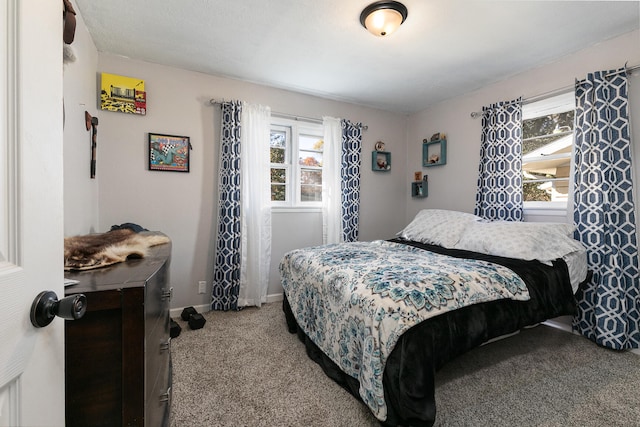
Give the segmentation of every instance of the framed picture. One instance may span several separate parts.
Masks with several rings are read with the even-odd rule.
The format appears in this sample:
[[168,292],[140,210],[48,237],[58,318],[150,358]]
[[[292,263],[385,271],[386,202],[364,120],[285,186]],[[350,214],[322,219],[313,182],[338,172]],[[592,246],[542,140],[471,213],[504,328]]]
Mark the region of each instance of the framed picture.
[[185,136],[168,135],[153,133],[148,133],[149,157],[149,170],[183,172],[189,172],[190,138]]
[[146,93],[144,80],[106,73],[101,73],[100,109],[104,110],[134,114],[146,115]]

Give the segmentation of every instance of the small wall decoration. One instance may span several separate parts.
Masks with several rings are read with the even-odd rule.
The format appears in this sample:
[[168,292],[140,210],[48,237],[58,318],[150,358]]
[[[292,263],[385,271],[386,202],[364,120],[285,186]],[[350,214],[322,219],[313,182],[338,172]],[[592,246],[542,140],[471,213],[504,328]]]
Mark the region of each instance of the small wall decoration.
[[423,167],[437,166],[446,164],[447,141],[445,135],[442,133],[436,133],[429,139],[423,139],[423,150],[422,157]]
[[417,171],[415,172],[414,173],[414,181],[421,181],[422,179],[422,173],[421,171]]
[[372,151],[372,171],[391,171],[391,153],[383,151]]
[[95,180],[96,170],[96,166],[97,158],[96,160],[97,148],[97,134],[98,118],[93,116],[87,111],[85,111],[85,126],[87,131],[91,130],[91,151],[90,174],[90,178]]
[[166,135],[153,133],[149,133],[148,137],[149,149],[149,170],[184,172],[189,172],[189,157],[191,145],[189,137],[183,136]]
[[136,78],[127,77],[106,73],[101,73],[101,84],[100,107],[103,110],[144,115],[146,114],[146,96],[144,80]]
[[438,133],[440,132],[433,134],[429,141],[433,141],[444,140],[446,139],[446,137],[444,133]]

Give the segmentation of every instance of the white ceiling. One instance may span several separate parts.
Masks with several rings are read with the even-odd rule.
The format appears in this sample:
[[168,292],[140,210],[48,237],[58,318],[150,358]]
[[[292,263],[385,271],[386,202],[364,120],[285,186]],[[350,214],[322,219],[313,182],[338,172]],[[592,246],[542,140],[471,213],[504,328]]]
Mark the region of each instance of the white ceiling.
[[570,1],[402,0],[408,9],[408,18],[399,30],[385,38],[374,37],[359,24],[359,14],[372,0],[74,0],[99,51],[219,76],[243,80],[402,113],[416,112],[445,99],[463,94],[556,59],[601,41],[640,28],[640,1]]

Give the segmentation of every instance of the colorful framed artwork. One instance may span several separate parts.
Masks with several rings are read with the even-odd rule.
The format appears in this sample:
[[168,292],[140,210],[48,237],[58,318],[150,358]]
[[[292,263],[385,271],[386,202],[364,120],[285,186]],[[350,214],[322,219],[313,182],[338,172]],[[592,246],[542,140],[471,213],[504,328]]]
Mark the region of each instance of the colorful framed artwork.
[[106,73],[101,73],[101,80],[100,108],[104,110],[134,114],[146,115],[146,94],[144,80],[136,78],[127,77]]
[[181,172],[189,172],[190,138],[185,136],[168,135],[153,133],[148,133],[149,157],[149,170]]

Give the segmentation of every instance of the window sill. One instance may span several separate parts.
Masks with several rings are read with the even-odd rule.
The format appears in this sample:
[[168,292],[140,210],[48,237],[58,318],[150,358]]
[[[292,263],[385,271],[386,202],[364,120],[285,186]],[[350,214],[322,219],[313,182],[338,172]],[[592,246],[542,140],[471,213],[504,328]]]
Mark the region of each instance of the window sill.
[[272,213],[322,213],[322,206],[303,207],[305,206],[290,206],[292,207],[284,206],[274,206],[270,208]]
[[568,211],[567,212],[568,207],[566,202],[524,202],[524,212],[526,215],[547,216],[566,216]]

